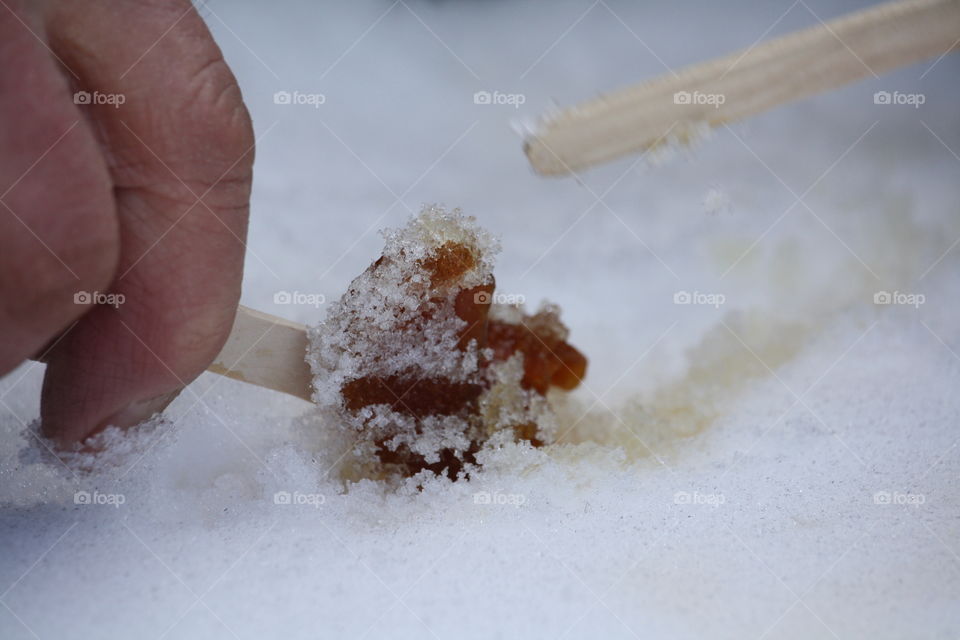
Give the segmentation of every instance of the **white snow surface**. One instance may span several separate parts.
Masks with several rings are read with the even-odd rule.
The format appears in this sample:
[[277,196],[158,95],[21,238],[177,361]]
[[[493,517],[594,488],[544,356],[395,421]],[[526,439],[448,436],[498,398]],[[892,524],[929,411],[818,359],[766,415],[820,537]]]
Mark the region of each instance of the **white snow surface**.
[[[344,485],[334,469],[341,453],[321,447],[324,425],[308,403],[205,373],[159,419],[125,434],[106,433],[107,454],[62,463],[35,436],[42,365],[26,364],[0,380],[0,638],[834,638],[956,638],[960,633],[960,330],[957,318],[960,283],[960,64],[955,56],[926,62],[716,130],[706,141],[661,163],[631,157],[572,179],[543,179],[530,172],[511,122],[532,119],[555,102],[564,105],[856,9],[846,2],[684,3],[382,0],[268,3],[210,1],[202,10],[243,88],[259,137],[243,304],[312,324],[381,250],[380,228],[400,226],[427,201],[461,208],[501,239],[496,291],[560,304],[574,344],[591,358],[587,381],[564,410],[562,443],[539,449],[509,444],[483,454],[483,469],[466,482],[432,481],[395,487],[371,481]],[[877,91],[924,94],[923,105],[874,104]],[[324,96],[301,104],[275,104],[277,91]],[[274,304],[277,292],[309,294],[310,304]],[[482,90],[494,96],[489,105],[473,102]]]

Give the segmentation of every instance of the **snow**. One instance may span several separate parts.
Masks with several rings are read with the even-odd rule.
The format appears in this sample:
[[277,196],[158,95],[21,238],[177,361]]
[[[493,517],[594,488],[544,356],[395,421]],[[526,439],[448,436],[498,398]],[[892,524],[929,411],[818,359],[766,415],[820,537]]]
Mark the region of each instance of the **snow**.
[[[960,398],[960,328],[957,324],[960,140],[956,57],[927,62],[714,131],[709,140],[660,164],[631,158],[566,181],[537,178],[527,166],[511,121],[531,121],[554,100],[561,105],[749,44],[769,29],[773,36],[861,6],[834,2],[655,5],[608,1],[518,2],[369,2],[285,4],[283,12],[252,3],[210,2],[203,11],[241,82],[260,137],[243,304],[315,325],[326,306],[274,304],[275,292],[296,290],[334,301],[382,250],[378,229],[400,226],[426,202],[461,208],[502,240],[496,271],[498,292],[559,303],[573,343],[591,358],[588,378],[559,415],[561,443],[540,449],[508,444],[482,454],[483,470],[466,482],[435,481],[394,487],[368,480],[346,486],[330,471],[344,452],[323,447],[322,425],[309,404],[207,373],[170,406],[168,416],[124,435],[106,432],[107,453],[59,462],[33,437],[43,366],[27,363],[0,381],[0,638],[523,637],[667,638],[954,637],[960,634]],[[875,91],[925,94],[922,106],[874,104]],[[524,96],[523,103],[475,104],[478,91]],[[323,94],[323,101],[276,104],[277,91]]]

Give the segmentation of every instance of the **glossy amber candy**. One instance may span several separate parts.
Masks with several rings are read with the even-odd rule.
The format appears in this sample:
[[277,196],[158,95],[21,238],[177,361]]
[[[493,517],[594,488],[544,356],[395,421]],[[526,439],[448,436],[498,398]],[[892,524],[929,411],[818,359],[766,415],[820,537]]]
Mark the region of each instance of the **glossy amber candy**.
[[[480,384],[451,381],[429,376],[427,372],[412,370],[389,376],[369,376],[352,380],[342,387],[341,392],[347,409],[354,412],[366,406],[385,404],[397,412],[418,417],[430,415],[454,415],[473,408],[483,388]],[[454,298],[454,313],[467,324],[458,337],[457,348],[463,350],[475,339],[481,349],[485,346],[489,305],[478,302],[493,293],[493,283],[460,290]],[[420,263],[429,276],[431,288],[436,289],[451,285],[476,266],[477,260],[472,249],[463,244],[446,242]],[[435,291],[421,306],[418,320],[400,327],[403,332],[417,332],[440,312],[441,306],[449,304],[448,298]],[[382,257],[370,267],[375,271],[382,263]]]
[[[492,363],[505,361],[518,352],[523,354],[524,374],[520,385],[545,396],[551,385],[568,391],[578,386],[586,371],[587,359],[566,341],[567,331],[553,308],[523,316],[517,322],[489,319],[494,287],[492,275],[487,283],[467,288],[462,282],[465,275],[477,266],[478,258],[473,248],[460,243],[445,242],[418,263],[429,278],[428,290],[422,293],[422,303],[415,319],[407,321],[396,329],[406,334],[421,332],[446,306],[452,304],[455,315],[466,323],[458,338],[456,349],[465,350],[474,340],[479,350],[492,349],[492,360],[481,363],[481,368],[470,381],[455,381],[431,374],[428,370],[412,369],[392,375],[371,375],[353,379],[342,386],[341,393],[345,408],[351,413],[372,405],[387,405],[394,411],[419,420],[427,416],[458,416],[469,419],[478,414],[478,400],[492,380],[484,372]],[[481,443],[474,441],[466,451],[456,452],[446,449],[440,451],[440,463],[427,463],[423,457],[410,451],[405,445],[392,450],[384,440],[378,442],[377,455],[381,462],[401,469],[408,475],[427,469],[455,478],[466,462],[472,464]],[[516,437],[540,447],[536,422],[528,421],[512,426]],[[382,257],[369,267],[374,273],[383,261]]]
[[488,323],[487,346],[494,350],[494,360],[505,360],[518,351],[524,354],[524,376],[521,383],[524,388],[533,389],[544,395],[551,385],[568,391],[576,388],[585,376],[587,360],[578,350],[565,341],[566,331],[555,312],[543,311],[531,316],[525,316],[517,324],[493,320]]
[[470,405],[478,398],[484,388],[480,384],[449,381],[439,378],[426,378],[414,372],[408,372],[397,376],[369,376],[352,380],[343,386],[341,393],[348,410],[355,411],[370,405],[389,405],[393,410],[405,415],[420,417],[431,415],[452,415],[457,414]]
[[426,270],[431,278],[431,285],[435,287],[449,284],[460,278],[477,264],[477,257],[472,249],[464,244],[448,241],[436,248],[431,255],[420,261],[420,266]]

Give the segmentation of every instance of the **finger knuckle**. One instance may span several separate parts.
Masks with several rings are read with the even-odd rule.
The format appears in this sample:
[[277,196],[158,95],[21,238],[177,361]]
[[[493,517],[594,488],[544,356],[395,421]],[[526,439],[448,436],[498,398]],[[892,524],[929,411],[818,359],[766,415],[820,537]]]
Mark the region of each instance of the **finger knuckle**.
[[254,140],[252,121],[242,98],[242,94],[234,76],[218,52],[194,73],[189,83],[188,100],[190,107],[189,118],[194,124],[195,141],[204,161],[211,171],[206,178],[223,185],[246,183],[251,177],[254,152],[253,146]]

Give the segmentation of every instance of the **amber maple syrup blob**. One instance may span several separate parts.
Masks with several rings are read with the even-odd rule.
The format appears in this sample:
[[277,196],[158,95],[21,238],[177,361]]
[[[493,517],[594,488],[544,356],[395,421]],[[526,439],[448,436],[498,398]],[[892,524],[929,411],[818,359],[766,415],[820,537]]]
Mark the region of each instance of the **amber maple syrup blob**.
[[550,409],[547,394],[550,389],[573,390],[586,373],[587,359],[567,341],[568,329],[561,323],[557,307],[547,306],[531,316],[519,308],[492,304],[495,287],[491,262],[497,251],[496,242],[471,219],[458,212],[429,206],[400,230],[387,233],[383,255],[352,283],[340,301],[333,305],[325,322],[312,330],[308,359],[314,372],[315,400],[349,436],[355,437],[354,456],[374,460],[382,473],[410,476],[425,470],[455,479],[466,475],[478,452],[493,433],[504,432],[539,447],[551,440],[540,427]]

